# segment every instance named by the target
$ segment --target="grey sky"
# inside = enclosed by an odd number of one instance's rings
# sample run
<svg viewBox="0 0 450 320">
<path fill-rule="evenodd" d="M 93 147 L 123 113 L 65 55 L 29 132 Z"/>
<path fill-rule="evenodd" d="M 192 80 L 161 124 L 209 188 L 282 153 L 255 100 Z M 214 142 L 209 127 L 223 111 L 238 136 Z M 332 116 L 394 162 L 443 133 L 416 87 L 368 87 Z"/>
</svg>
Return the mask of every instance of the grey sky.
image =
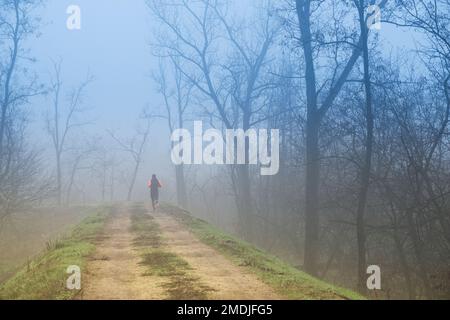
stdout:
<svg viewBox="0 0 450 320">
<path fill-rule="evenodd" d="M 87 97 L 88 104 L 94 107 L 98 126 L 121 129 L 129 128 L 134 122 L 138 113 L 146 103 L 155 101 L 155 95 L 149 75 L 154 60 L 150 53 L 149 42 L 151 29 L 149 21 L 149 16 L 144 0 L 50 0 L 43 10 L 42 19 L 45 25 L 41 27 L 42 36 L 32 44 L 33 54 L 38 60 L 38 68 L 42 78 L 46 78 L 51 67 L 51 59 L 63 58 L 63 81 L 69 85 L 75 85 L 84 79 L 88 71 L 95 76 L 95 80 L 89 88 Z M 66 9 L 71 4 L 76 4 L 80 6 L 82 11 L 82 30 L 67 30 L 66 25 L 67 16 Z"/>
</svg>

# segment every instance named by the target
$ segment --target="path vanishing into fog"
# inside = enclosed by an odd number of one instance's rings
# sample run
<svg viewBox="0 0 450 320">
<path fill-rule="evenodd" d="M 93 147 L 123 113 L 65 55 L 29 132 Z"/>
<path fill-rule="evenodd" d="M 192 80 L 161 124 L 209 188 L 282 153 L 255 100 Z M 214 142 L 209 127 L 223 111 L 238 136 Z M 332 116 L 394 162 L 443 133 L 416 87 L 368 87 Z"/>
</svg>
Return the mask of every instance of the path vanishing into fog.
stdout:
<svg viewBox="0 0 450 320">
<path fill-rule="evenodd" d="M 174 272 L 168 275 L 160 275 L 152 271 L 150 266 L 143 263 L 143 253 L 147 249 L 142 247 L 136 247 L 136 237 L 131 227 L 132 208 L 125 204 L 116 207 L 99 238 L 95 252 L 88 262 L 82 274 L 82 284 L 81 299 L 169 299 L 176 297 L 187 299 L 197 297 L 189 292 L 181 292 L 177 294 L 176 290 L 187 287 L 182 281 L 188 281 L 189 287 L 199 295 L 207 299 L 277 299 L 281 298 L 268 286 L 262 282 L 253 274 L 234 264 L 230 260 L 200 241 L 173 217 L 163 212 L 152 213 L 147 207 L 143 207 L 143 211 L 158 227 L 162 244 L 156 251 L 176 257 L 177 261 L 182 261 L 188 271 L 181 274 Z M 169 270 L 173 265 L 163 265 L 158 267 Z M 148 248 L 149 252 L 156 249 Z"/>
</svg>

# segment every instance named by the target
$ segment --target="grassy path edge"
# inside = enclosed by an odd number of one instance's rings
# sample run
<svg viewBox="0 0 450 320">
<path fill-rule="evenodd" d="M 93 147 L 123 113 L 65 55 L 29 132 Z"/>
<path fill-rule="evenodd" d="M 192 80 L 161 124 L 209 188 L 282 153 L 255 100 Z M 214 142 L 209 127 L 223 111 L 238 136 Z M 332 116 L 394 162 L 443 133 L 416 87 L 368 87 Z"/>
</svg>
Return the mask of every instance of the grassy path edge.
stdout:
<svg viewBox="0 0 450 320">
<path fill-rule="evenodd" d="M 367 299 L 365 297 L 349 289 L 338 287 L 316 278 L 290 265 L 276 257 L 265 252 L 246 242 L 225 233 L 206 222 L 200 219 L 194 217 L 188 212 L 172 205 L 164 204 L 162 209 L 173 216 L 198 238 L 202 242 L 212 247 L 228 258 L 237 265 L 247 268 L 256 275 L 264 282 L 275 289 L 279 293 L 289 299 L 305 299 L 309 300 L 326 299 L 338 299 L 361 300 Z"/>
<path fill-rule="evenodd" d="M 95 213 L 87 217 L 80 223 L 71 229 L 68 233 L 57 240 L 48 242 L 46 250 L 19 270 L 14 276 L 4 282 L 0 287 L 0 300 L 58 300 L 73 299 L 80 292 L 77 290 L 68 290 L 66 287 L 66 281 L 69 276 L 66 272 L 68 266 L 75 265 L 80 267 L 82 272 L 88 258 L 93 252 L 95 248 L 95 242 L 104 226 L 107 218 L 111 212 L 111 207 L 104 206 L 96 209 Z"/>
</svg>

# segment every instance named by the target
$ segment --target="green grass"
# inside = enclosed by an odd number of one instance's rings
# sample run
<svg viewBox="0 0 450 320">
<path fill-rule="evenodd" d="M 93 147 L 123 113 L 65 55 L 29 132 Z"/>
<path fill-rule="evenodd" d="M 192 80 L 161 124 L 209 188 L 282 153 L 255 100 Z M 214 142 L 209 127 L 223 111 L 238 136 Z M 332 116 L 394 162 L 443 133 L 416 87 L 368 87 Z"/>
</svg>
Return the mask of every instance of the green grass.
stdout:
<svg viewBox="0 0 450 320">
<path fill-rule="evenodd" d="M 66 287 L 66 281 L 69 275 L 66 272 L 68 266 L 73 265 L 79 266 L 82 270 L 85 265 L 87 257 L 92 253 L 95 247 L 94 243 L 104 225 L 109 209 L 107 208 L 100 208 L 97 213 L 84 219 L 80 224 L 75 227 L 65 236 L 60 239 L 52 241 L 47 243 L 47 249 L 38 257 L 32 260 L 12 277 L 0 286 L 0 299 L 21 299 L 38 300 L 49 299 L 53 300 L 68 299 L 74 298 L 78 292 L 77 290 L 68 290 Z"/>
<path fill-rule="evenodd" d="M 189 215 L 184 211 L 173 206 L 165 205 L 163 210 L 171 214 L 186 227 L 204 243 L 214 248 L 218 251 L 232 260 L 235 264 L 247 268 L 254 273 L 264 282 L 275 289 L 279 293 L 288 299 L 306 299 L 310 300 L 323 299 L 364 299 L 366 298 L 351 290 L 335 286 L 315 278 L 300 270 L 299 270 L 276 257 L 265 252 L 248 243 L 237 239 L 223 232 L 204 221 L 193 217 Z"/>
</svg>

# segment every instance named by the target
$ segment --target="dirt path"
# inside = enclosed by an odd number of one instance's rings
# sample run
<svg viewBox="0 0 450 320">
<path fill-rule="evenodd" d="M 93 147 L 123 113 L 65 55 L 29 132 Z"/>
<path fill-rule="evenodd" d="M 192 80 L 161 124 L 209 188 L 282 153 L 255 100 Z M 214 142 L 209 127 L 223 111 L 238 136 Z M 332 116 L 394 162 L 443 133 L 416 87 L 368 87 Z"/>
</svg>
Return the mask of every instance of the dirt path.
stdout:
<svg viewBox="0 0 450 320">
<path fill-rule="evenodd" d="M 104 231 L 105 239 L 98 244 L 94 256 L 88 263 L 84 278 L 82 278 L 82 293 L 81 298 L 89 300 L 106 299 L 120 300 L 125 299 L 163 299 L 167 296 L 161 286 L 163 279 L 151 276 L 141 276 L 145 271 L 145 267 L 139 264 L 141 259 L 134 248 L 132 243 L 134 236 L 129 232 L 130 222 L 130 216 L 127 209 L 121 208 L 117 214 L 109 221 Z"/>
<path fill-rule="evenodd" d="M 140 264 L 141 259 L 133 245 L 133 235 L 130 231 L 130 214 L 128 208 L 121 208 L 106 226 L 105 231 L 106 238 L 100 242 L 93 257 L 89 262 L 82 280 L 83 287 L 81 299 L 164 299 L 168 297 L 164 288 L 167 278 L 155 276 L 143 276 L 146 268 Z M 192 274 L 212 290 L 207 293 L 208 299 L 276 299 L 280 298 L 271 288 L 260 281 L 256 276 L 233 264 L 226 258 L 213 249 L 201 242 L 174 219 L 164 213 L 152 214 L 162 233 L 165 250 L 174 253 L 190 264 Z"/>
<path fill-rule="evenodd" d="M 209 287 L 215 290 L 208 294 L 209 299 L 236 299 L 251 300 L 282 299 L 271 288 L 259 280 L 256 276 L 237 266 L 212 248 L 202 243 L 191 233 L 173 218 L 163 213 L 152 214 L 159 225 L 161 229 L 163 236 L 167 241 L 168 250 L 175 253 L 187 261 L 201 281 Z"/>
</svg>

